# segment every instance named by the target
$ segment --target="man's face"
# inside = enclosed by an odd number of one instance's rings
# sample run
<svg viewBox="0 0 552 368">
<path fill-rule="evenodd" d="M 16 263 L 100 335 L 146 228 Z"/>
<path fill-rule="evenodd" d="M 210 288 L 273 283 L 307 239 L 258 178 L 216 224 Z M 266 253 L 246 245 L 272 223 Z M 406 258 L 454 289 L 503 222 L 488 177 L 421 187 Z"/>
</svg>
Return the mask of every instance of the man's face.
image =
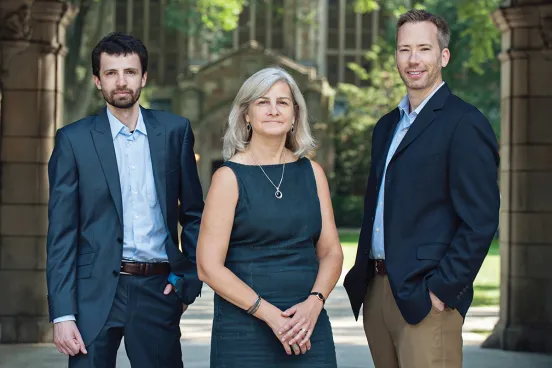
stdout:
<svg viewBox="0 0 552 368">
<path fill-rule="evenodd" d="M 432 22 L 418 22 L 416 23 L 406 23 L 400 27 L 397 36 L 396 63 L 400 75 L 408 90 L 424 90 L 429 89 L 442 81 L 441 69 L 447 65 L 451 54 L 447 48 L 440 50 L 437 35 L 437 28 Z"/>
<path fill-rule="evenodd" d="M 94 80 L 97 87 L 102 93 L 107 103 L 115 107 L 122 109 L 128 109 L 134 106 L 140 97 L 141 89 L 146 85 L 147 73 L 142 76 L 142 69 L 140 60 L 138 54 L 117 55 L 109 55 L 102 52 L 100 60 L 100 65 L 99 78 L 94 75 Z"/>
</svg>

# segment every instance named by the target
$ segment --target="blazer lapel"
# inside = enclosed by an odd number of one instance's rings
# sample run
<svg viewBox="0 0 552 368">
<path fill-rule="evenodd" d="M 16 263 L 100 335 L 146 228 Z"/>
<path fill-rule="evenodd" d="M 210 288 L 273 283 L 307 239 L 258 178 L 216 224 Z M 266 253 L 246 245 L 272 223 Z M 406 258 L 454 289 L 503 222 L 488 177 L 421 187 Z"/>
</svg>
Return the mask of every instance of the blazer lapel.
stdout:
<svg viewBox="0 0 552 368">
<path fill-rule="evenodd" d="M 166 222 L 167 219 L 167 202 L 166 197 L 167 193 L 166 188 L 167 184 L 166 177 L 166 166 L 167 162 L 166 155 L 166 137 L 165 126 L 159 123 L 158 121 L 149 110 L 140 107 L 146 127 L 153 171 L 155 185 L 162 213 Z"/>
<path fill-rule="evenodd" d="M 122 201 L 121 189 L 118 168 L 116 158 L 114 145 L 107 114 L 106 108 L 103 108 L 96 118 L 94 128 L 91 132 L 98 157 L 101 165 L 113 200 L 115 204 L 121 227 L 123 226 Z"/>
<path fill-rule="evenodd" d="M 391 143 L 393 139 L 394 133 L 398 124 L 400 120 L 400 113 L 398 107 L 389 118 L 392 120 L 389 126 L 387 133 L 385 137 L 385 143 L 383 153 L 378 162 L 376 169 L 378 188 L 381 181 L 383 174 L 387 157 Z"/>
<path fill-rule="evenodd" d="M 430 99 L 420 112 L 420 113 L 410 127 L 408 131 L 395 152 L 394 157 L 401 153 L 406 148 L 435 120 L 436 116 L 434 111 L 442 108 L 446 100 L 450 94 L 450 90 L 445 83 Z"/>
</svg>

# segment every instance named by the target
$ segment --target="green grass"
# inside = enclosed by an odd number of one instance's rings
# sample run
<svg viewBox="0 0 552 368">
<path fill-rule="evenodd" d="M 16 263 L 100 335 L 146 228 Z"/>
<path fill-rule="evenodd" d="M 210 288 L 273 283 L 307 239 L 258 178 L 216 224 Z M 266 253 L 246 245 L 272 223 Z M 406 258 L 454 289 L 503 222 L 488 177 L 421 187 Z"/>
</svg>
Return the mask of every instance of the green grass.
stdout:
<svg viewBox="0 0 552 368">
<path fill-rule="evenodd" d="M 500 268 L 500 264 L 499 245 L 497 240 L 493 240 L 489 252 L 478 274 L 474 283 L 474 295 L 473 306 L 478 306 L 499 305 Z M 356 254 L 359 232 L 354 230 L 340 230 L 339 234 L 344 256 L 344 262 L 343 269 L 348 270 L 353 266 Z"/>
</svg>

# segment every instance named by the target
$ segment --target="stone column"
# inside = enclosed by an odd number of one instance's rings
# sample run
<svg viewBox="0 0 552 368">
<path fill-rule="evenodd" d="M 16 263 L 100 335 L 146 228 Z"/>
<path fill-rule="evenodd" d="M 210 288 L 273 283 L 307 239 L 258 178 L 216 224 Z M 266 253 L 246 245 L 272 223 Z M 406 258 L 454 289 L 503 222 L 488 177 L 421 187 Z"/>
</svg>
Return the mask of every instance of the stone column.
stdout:
<svg viewBox="0 0 552 368">
<path fill-rule="evenodd" d="M 62 126 L 63 106 L 63 84 L 65 28 L 76 12 L 66 2 L 59 0 L 13 1 L 0 1 L 2 35 L 0 39 L 0 46 L 4 56 L 6 50 L 12 50 L 11 60 L 2 59 L 1 157 L 0 240 L 0 292 L 2 299 L 0 306 L 0 343 L 21 343 L 51 341 L 51 326 L 49 322 L 46 295 L 45 266 L 48 192 L 47 163 L 53 147 L 53 139 L 56 128 Z M 23 52 L 13 53 L 14 48 L 21 48 L 28 46 Z"/>
<path fill-rule="evenodd" d="M 502 63 L 501 82 L 501 172 L 500 179 L 502 200 L 500 226 L 501 270 L 501 283 L 500 318 L 492 335 L 484 342 L 484 347 L 537 352 L 552 352 L 552 249 L 552 125 L 549 120 L 552 114 L 552 3 L 548 1 L 510 1 L 509 5 L 496 11 L 492 17 L 502 33 L 502 51 L 499 57 Z"/>
<path fill-rule="evenodd" d="M 328 4 L 327 0 L 319 0 L 318 5 L 317 19 L 318 25 L 317 46 L 316 44 L 318 74 L 322 77 L 327 77 L 327 49 L 328 27 Z"/>
</svg>

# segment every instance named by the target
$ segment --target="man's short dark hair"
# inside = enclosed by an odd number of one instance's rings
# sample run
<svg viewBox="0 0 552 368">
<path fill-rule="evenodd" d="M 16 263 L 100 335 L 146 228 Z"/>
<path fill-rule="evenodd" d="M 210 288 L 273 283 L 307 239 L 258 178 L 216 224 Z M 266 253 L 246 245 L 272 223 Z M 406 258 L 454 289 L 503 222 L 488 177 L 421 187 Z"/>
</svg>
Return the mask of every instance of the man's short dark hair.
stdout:
<svg viewBox="0 0 552 368">
<path fill-rule="evenodd" d="M 100 69 L 100 64 L 101 54 L 104 53 L 117 56 L 121 55 L 125 56 L 131 54 L 137 54 L 140 59 L 142 70 L 142 76 L 147 72 L 148 57 L 148 53 L 146 48 L 141 41 L 133 36 L 120 32 L 115 32 L 109 34 L 99 41 L 99 42 L 93 50 L 91 55 L 93 76 L 99 77 Z"/>
<path fill-rule="evenodd" d="M 437 36 L 441 52 L 444 48 L 448 48 L 450 40 L 450 29 L 448 23 L 444 19 L 437 15 L 431 13 L 424 10 L 418 10 L 414 9 L 405 13 L 400 16 L 397 22 L 396 29 L 396 41 L 400 27 L 407 23 L 430 22 L 434 24 L 437 28 Z"/>
</svg>

